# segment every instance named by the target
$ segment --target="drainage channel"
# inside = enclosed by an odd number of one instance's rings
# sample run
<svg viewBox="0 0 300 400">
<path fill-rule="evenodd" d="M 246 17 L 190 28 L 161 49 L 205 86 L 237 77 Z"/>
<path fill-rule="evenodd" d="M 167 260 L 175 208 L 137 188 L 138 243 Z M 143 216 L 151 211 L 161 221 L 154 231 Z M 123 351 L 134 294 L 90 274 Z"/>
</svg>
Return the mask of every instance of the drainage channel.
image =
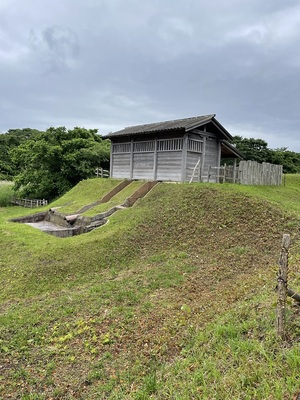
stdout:
<svg viewBox="0 0 300 400">
<path fill-rule="evenodd" d="M 156 181 L 154 182 L 147 182 L 138 189 L 134 194 L 127 198 L 123 204 L 114 207 L 103 213 L 95 215 L 92 217 L 87 217 L 82 215 L 83 209 L 76 214 L 66 216 L 58 212 L 56 207 L 44 212 L 38 213 L 24 217 L 14 218 L 9 221 L 14 222 L 23 223 L 27 225 L 40 230 L 46 233 L 62 238 L 78 235 L 89 232 L 94 229 L 104 225 L 108 222 L 107 218 L 117 211 L 133 206 L 137 200 L 145 196 L 157 183 Z M 93 205 L 98 204 L 98 201 L 89 206 L 86 206 L 85 209 L 89 209 Z"/>
</svg>

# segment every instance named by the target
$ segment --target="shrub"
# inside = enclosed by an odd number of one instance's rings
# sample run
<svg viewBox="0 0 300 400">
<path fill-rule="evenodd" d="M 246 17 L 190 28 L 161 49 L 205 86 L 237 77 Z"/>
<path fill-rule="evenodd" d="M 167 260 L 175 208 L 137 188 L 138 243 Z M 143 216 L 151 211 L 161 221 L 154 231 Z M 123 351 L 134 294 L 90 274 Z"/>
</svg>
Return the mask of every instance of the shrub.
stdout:
<svg viewBox="0 0 300 400">
<path fill-rule="evenodd" d="M 0 207 L 5 207 L 9 205 L 11 200 L 14 195 L 13 186 L 13 182 L 7 181 L 0 181 Z"/>
</svg>

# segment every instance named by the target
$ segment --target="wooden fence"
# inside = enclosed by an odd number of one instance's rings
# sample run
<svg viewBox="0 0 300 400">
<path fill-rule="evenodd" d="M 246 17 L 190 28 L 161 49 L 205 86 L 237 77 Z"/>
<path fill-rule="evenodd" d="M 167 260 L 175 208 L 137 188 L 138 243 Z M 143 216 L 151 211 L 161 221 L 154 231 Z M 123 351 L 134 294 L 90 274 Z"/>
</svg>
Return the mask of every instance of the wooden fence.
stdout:
<svg viewBox="0 0 300 400">
<path fill-rule="evenodd" d="M 267 163 L 260 163 L 253 161 L 240 161 L 239 166 L 227 166 L 226 164 L 220 167 L 209 167 L 208 172 L 207 181 L 209 182 L 213 180 L 217 182 L 224 183 L 222 182 L 238 183 L 246 185 L 276 185 L 278 186 L 282 184 L 283 173 L 283 169 L 282 165 L 278 165 Z"/>
<path fill-rule="evenodd" d="M 28 208 L 34 208 L 46 205 L 48 204 L 48 201 L 44 199 L 27 199 L 13 198 L 11 201 L 12 204 L 25 207 Z"/>
<path fill-rule="evenodd" d="M 207 182 L 209 182 L 213 181 L 219 183 L 223 183 L 227 182 L 232 183 L 239 183 L 239 174 L 238 176 L 239 171 L 237 167 L 235 166 L 229 166 L 225 165 L 218 167 L 211 167 L 211 165 L 208 169 Z M 205 181 L 205 179 L 202 180 Z"/>
<path fill-rule="evenodd" d="M 283 165 L 276 165 L 268 163 L 263 163 L 261 164 L 254 161 L 241 161 L 239 164 L 239 183 L 247 185 L 282 185 Z"/>
<path fill-rule="evenodd" d="M 109 171 L 102 168 L 96 168 L 96 169 L 95 173 L 97 177 L 104 178 L 108 178 L 110 177 L 110 173 Z"/>
</svg>

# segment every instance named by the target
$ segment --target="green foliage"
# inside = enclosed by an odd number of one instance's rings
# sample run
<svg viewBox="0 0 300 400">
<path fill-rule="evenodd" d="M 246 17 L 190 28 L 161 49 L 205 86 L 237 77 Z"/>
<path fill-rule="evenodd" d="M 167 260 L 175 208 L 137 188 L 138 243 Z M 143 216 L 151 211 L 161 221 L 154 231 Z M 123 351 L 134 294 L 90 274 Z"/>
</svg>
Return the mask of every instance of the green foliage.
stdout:
<svg viewBox="0 0 300 400">
<path fill-rule="evenodd" d="M 5 181 L 0 181 L 0 207 L 5 207 L 9 205 L 11 200 L 14 195 L 13 188 L 13 182 Z"/>
<path fill-rule="evenodd" d="M 247 138 L 243 138 L 240 136 L 233 136 L 233 143 L 239 151 L 241 151 L 245 158 L 245 160 L 251 160 L 259 162 L 259 163 L 264 162 L 269 159 L 270 150 L 268 148 L 268 143 L 261 139 Z"/>
<path fill-rule="evenodd" d="M 95 168 L 99 166 L 107 166 L 109 159 L 109 142 L 102 139 L 100 135 L 97 135 L 97 130 L 90 130 L 76 127 L 72 130 L 68 130 L 62 126 L 58 128 L 49 128 L 46 132 L 42 132 L 38 134 L 32 139 L 27 140 L 11 152 L 13 161 L 19 165 L 23 165 L 23 169 L 19 172 L 15 178 L 15 189 L 21 191 L 21 195 L 32 197 L 52 199 L 63 194 L 77 184 L 81 180 L 94 176 Z"/>
<path fill-rule="evenodd" d="M 27 128 L 23 129 L 11 129 L 7 132 L 3 134 L 0 134 L 0 179 L 10 179 L 17 174 L 18 170 L 23 166 L 18 163 L 13 161 L 11 155 L 11 151 L 17 147 L 22 143 L 27 140 L 36 136 L 40 131 L 34 129 Z"/>
<path fill-rule="evenodd" d="M 268 148 L 268 143 L 261 139 L 248 138 L 244 138 L 240 136 L 233 136 L 233 143 L 236 147 L 243 155 L 246 160 L 251 160 L 259 162 L 259 163 L 266 162 L 279 165 L 283 165 L 283 173 L 300 173 L 300 153 L 293 152 L 284 147 L 283 148 L 273 149 Z"/>
<path fill-rule="evenodd" d="M 276 164 L 283 165 L 283 172 L 286 173 L 300 173 L 300 153 L 298 153 L 287 150 L 287 148 L 277 148 L 279 149 L 270 150 L 270 155 L 269 159 L 271 163 Z"/>
</svg>

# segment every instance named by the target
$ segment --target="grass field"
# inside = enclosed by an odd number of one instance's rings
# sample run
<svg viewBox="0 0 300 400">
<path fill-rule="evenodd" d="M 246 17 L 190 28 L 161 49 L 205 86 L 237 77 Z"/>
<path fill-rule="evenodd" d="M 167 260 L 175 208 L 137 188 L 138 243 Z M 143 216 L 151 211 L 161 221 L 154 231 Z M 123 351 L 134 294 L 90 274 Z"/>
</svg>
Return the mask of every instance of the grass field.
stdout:
<svg viewBox="0 0 300 400">
<path fill-rule="evenodd" d="M 29 214 L 32 210 L 16 207 L 0 207 L 0 277 L 2 285 L 0 293 L 0 398 L 29 400 L 56 399 L 291 399 L 300 392 L 300 328 L 299 311 L 289 304 L 287 340 L 283 342 L 277 339 L 275 330 L 276 276 L 282 233 L 290 233 L 293 239 L 290 255 L 290 283 L 293 290 L 300 291 L 299 270 L 300 176 L 286 176 L 286 185 L 281 187 L 244 187 L 236 185 L 196 184 L 159 184 L 143 199 L 138 201 L 134 207 L 115 213 L 104 226 L 84 235 L 61 239 L 46 234 L 26 225 L 9 222 L 9 218 Z M 115 183 L 110 180 L 92 180 L 82 182 L 65 196 L 50 206 L 65 206 L 66 212 L 73 213 L 83 206 L 101 198 Z M 3 188 L 0 184 L 0 198 Z"/>
</svg>

